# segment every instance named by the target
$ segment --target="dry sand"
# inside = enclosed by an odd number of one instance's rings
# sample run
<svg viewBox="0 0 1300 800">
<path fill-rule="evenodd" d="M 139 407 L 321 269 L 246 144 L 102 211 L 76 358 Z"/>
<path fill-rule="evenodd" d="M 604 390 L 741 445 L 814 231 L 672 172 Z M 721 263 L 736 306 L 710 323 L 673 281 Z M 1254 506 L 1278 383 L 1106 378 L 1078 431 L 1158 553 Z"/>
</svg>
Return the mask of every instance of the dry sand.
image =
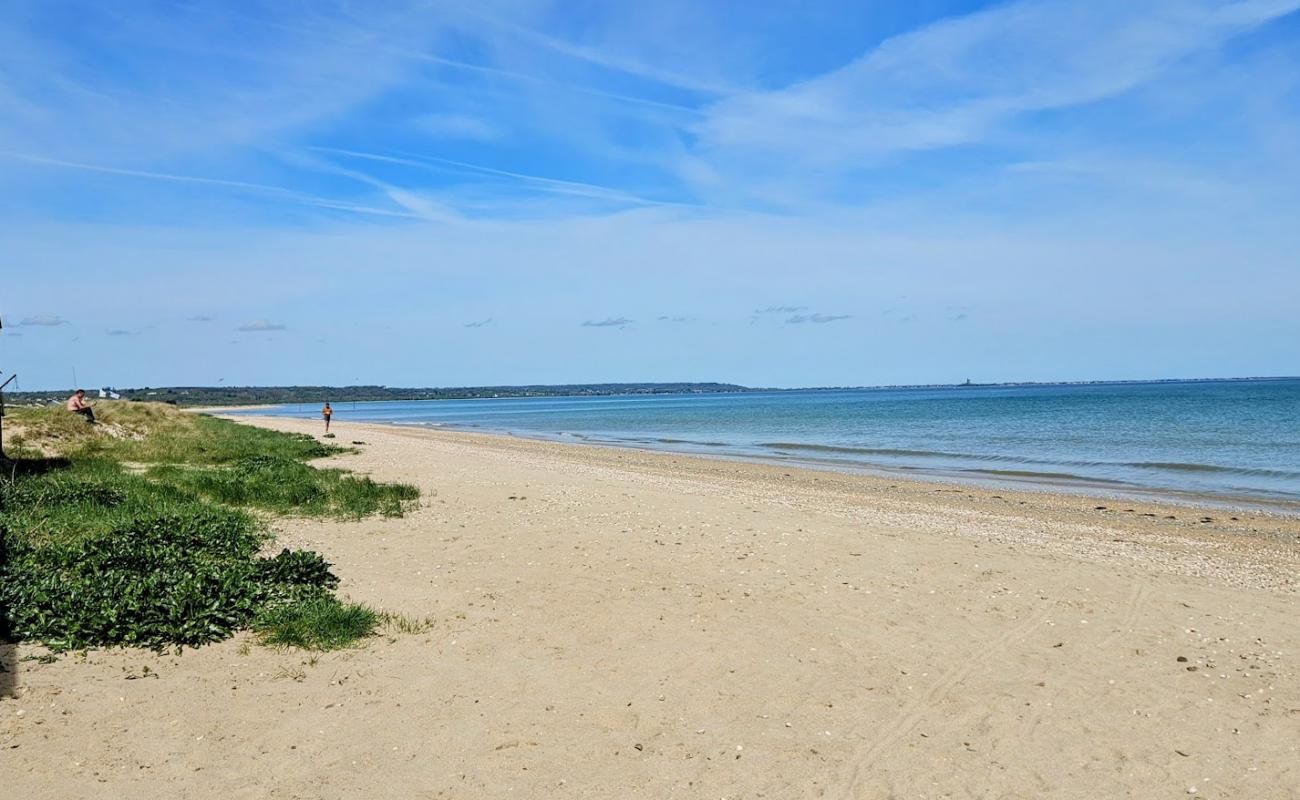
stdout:
<svg viewBox="0 0 1300 800">
<path fill-rule="evenodd" d="M 1300 796 L 1300 627 L 1296 616 L 1300 522 L 1260 514 L 957 487 L 650 453 L 336 422 L 339 443 L 368 442 L 336 462 L 380 479 L 416 482 L 426 494 L 420 510 L 403 519 L 347 522 L 279 521 L 280 544 L 316 548 L 335 564 L 345 595 L 433 623 L 422 633 L 393 633 L 354 650 L 317 656 L 248 645 L 247 637 L 175 656 L 107 650 L 41 664 L 27 645 L 7 654 L 12 696 L 0 701 L 0 781 L 6 797 L 454 798 L 966 798 L 1294 798 Z M 319 422 L 240 418 L 279 429 L 319 432 Z"/>
</svg>

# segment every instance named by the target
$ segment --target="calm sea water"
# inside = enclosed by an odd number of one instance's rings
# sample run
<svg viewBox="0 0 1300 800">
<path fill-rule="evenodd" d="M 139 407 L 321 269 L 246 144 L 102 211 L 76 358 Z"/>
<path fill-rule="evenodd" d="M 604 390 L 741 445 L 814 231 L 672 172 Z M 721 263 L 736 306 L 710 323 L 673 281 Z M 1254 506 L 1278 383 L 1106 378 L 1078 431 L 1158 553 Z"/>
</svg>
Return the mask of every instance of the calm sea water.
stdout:
<svg viewBox="0 0 1300 800">
<path fill-rule="evenodd" d="M 807 462 L 839 468 L 886 470 L 993 482 L 1032 481 L 1076 487 L 1187 492 L 1266 500 L 1300 501 L 1300 379 L 1288 380 L 1113 385 L 854 390 L 584 398 L 538 398 L 336 404 L 336 420 L 443 426 L 676 451 Z M 315 418 L 320 407 L 314 405 L 253 412 Z"/>
</svg>

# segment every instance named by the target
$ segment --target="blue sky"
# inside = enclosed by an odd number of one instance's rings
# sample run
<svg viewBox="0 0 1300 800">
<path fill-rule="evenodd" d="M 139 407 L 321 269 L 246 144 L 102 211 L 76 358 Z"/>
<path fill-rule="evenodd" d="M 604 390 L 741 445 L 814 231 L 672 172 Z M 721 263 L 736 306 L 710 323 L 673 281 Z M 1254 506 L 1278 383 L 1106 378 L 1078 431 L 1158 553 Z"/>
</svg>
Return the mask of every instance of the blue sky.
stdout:
<svg viewBox="0 0 1300 800">
<path fill-rule="evenodd" d="M 716 379 L 768 386 L 1300 374 L 1300 0 L 733 3 L 729 2 L 128 2 L 100 4 L 13 0 L 0 16 L 0 368 L 29 389 L 100 385 L 359 383 L 434 385 Z"/>
</svg>

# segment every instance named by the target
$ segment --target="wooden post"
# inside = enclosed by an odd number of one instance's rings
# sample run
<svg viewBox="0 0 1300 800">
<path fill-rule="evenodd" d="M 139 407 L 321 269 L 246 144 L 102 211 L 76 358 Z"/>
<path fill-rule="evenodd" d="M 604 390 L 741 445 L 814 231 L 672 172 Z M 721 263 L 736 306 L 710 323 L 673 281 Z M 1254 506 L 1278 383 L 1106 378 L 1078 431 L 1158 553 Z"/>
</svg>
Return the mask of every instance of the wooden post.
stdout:
<svg viewBox="0 0 1300 800">
<path fill-rule="evenodd" d="M 5 410 L 3 390 L 9 383 L 16 379 L 17 375 L 15 374 L 1 384 L 0 385 L 0 461 L 7 461 L 3 448 L 3 421 Z"/>
</svg>

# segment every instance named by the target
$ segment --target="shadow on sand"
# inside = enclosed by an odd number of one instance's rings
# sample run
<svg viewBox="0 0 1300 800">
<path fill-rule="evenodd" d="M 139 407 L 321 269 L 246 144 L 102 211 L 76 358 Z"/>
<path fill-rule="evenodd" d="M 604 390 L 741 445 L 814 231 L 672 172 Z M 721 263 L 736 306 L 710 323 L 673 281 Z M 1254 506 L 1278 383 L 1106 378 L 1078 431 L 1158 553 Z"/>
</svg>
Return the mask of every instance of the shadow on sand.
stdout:
<svg viewBox="0 0 1300 800">
<path fill-rule="evenodd" d="M 17 685 L 17 645 L 13 643 L 10 628 L 10 619 L 7 608 L 0 604 L 0 699 L 15 696 Z M 8 532 L 0 528 L 0 582 L 5 579 L 8 551 Z"/>
<path fill-rule="evenodd" d="M 18 645 L 6 641 L 0 643 L 0 700 L 16 696 L 17 684 L 17 673 Z"/>
</svg>

